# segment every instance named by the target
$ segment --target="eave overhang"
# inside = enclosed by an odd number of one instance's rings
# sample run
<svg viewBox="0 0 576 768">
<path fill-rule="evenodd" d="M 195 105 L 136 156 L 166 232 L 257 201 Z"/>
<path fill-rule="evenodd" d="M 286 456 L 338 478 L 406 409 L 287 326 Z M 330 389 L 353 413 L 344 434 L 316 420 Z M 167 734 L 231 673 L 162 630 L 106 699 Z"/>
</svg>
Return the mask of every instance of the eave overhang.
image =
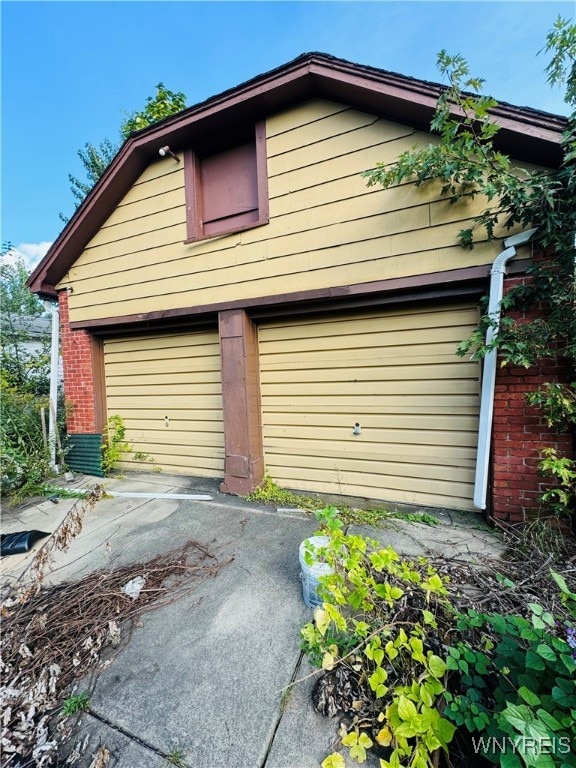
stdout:
<svg viewBox="0 0 576 768">
<path fill-rule="evenodd" d="M 55 299 L 55 288 L 145 168 L 158 158 L 158 149 L 167 143 L 175 153 L 237 125 L 261 119 L 311 98 L 322 98 L 343 103 L 360 110 L 427 131 L 443 86 L 366 66 L 354 64 L 319 52 L 303 55 L 283 66 L 255 78 L 138 132 L 125 141 L 113 161 L 70 220 L 28 280 L 28 286 L 43 298 Z M 501 103 L 492 112 L 501 129 L 497 137 L 499 148 L 519 160 L 553 168 L 560 164 L 562 157 L 560 141 L 567 124 L 566 118 L 534 110 Z"/>
</svg>

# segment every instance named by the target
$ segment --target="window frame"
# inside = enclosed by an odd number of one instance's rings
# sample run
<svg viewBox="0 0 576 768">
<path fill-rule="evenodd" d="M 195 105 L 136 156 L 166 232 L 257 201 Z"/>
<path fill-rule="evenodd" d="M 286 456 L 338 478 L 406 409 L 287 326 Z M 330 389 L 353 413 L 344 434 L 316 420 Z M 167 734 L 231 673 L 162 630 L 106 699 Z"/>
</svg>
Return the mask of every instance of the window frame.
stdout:
<svg viewBox="0 0 576 768">
<path fill-rule="evenodd" d="M 203 156 L 207 155 L 200 150 L 188 149 L 184 153 L 185 196 L 186 204 L 186 237 L 185 244 L 192 243 L 254 228 L 267 224 L 269 220 L 269 209 L 266 142 L 266 125 L 264 121 L 259 121 L 254 126 L 258 208 L 258 216 L 256 220 L 240 226 L 232 224 L 228 227 L 226 219 L 222 219 L 222 229 L 205 235 L 202 217 L 202 200 L 201 167 Z M 223 152 L 235 147 L 235 142 L 227 142 L 218 149 Z"/>
</svg>

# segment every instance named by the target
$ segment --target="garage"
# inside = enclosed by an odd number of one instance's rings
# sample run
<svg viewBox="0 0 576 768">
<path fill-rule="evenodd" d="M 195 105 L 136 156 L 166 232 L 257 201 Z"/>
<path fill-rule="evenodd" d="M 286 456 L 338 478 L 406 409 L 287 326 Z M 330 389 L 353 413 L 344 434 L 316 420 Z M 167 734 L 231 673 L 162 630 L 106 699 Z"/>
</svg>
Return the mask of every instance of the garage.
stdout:
<svg viewBox="0 0 576 768">
<path fill-rule="evenodd" d="M 355 315 L 318 316 L 261 325 L 259 329 L 264 457 L 268 474 L 282 486 L 310 491 L 351 495 L 396 502 L 449 508 L 474 509 L 472 503 L 480 394 L 480 363 L 455 356 L 456 345 L 472 331 L 478 321 L 478 308 L 474 304 L 413 306 Z"/>
<path fill-rule="evenodd" d="M 124 420 L 127 439 L 136 450 L 154 459 L 153 463 L 128 457 L 123 465 L 128 469 L 158 468 L 167 472 L 209 477 L 222 477 L 224 468 L 224 447 L 219 343 L 217 329 L 201 331 L 143 335 L 104 340 L 104 353 L 107 415 L 119 414 Z"/>
</svg>

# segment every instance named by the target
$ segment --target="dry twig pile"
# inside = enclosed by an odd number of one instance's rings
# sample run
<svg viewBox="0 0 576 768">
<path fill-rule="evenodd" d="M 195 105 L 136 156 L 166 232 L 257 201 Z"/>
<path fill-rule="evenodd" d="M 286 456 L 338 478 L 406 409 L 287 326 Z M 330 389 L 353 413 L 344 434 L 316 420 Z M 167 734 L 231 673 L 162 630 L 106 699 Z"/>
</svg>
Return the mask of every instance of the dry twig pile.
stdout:
<svg viewBox="0 0 576 768">
<path fill-rule="evenodd" d="M 181 598 L 229 562 L 220 562 L 201 544 L 192 540 L 179 549 L 146 561 L 94 572 L 79 581 L 42 587 L 47 567 L 55 550 L 69 545 L 72 531 L 79 532 L 86 507 L 95 502 L 97 495 L 81 505 L 76 505 L 57 531 L 39 551 L 25 582 L 13 587 L 1 606 L 3 625 L 0 667 L 3 676 L 0 691 L 3 767 L 54 765 L 58 746 L 58 734 L 49 728 L 51 718 L 59 708 L 66 689 L 100 659 L 101 651 L 108 646 L 117 647 L 142 613 Z M 126 586 L 135 579 L 141 587 L 136 597 L 130 596 Z"/>
</svg>

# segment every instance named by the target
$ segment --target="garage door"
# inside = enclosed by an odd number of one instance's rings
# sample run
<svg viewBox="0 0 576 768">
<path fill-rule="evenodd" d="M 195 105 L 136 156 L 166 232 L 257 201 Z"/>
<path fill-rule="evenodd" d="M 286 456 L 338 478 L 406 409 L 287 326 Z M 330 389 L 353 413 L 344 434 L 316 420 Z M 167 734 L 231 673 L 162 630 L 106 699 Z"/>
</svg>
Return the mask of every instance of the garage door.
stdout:
<svg viewBox="0 0 576 768">
<path fill-rule="evenodd" d="M 107 407 L 108 415 L 119 414 L 125 421 L 127 438 L 136 450 L 152 456 L 155 464 L 128 461 L 125 468 L 151 470 L 155 465 L 167 472 L 213 477 L 223 476 L 224 450 L 219 343 L 217 330 L 191 333 L 177 333 L 106 340 L 104 344 Z"/>
<path fill-rule="evenodd" d="M 477 307 L 468 305 L 413 308 L 388 312 L 277 323 L 259 327 L 264 451 L 268 474 L 283 486 L 303 490 L 354 495 L 413 504 L 472 509 L 472 503 L 479 406 L 479 363 L 455 356 L 456 345 L 471 332 L 478 319 Z"/>
</svg>

